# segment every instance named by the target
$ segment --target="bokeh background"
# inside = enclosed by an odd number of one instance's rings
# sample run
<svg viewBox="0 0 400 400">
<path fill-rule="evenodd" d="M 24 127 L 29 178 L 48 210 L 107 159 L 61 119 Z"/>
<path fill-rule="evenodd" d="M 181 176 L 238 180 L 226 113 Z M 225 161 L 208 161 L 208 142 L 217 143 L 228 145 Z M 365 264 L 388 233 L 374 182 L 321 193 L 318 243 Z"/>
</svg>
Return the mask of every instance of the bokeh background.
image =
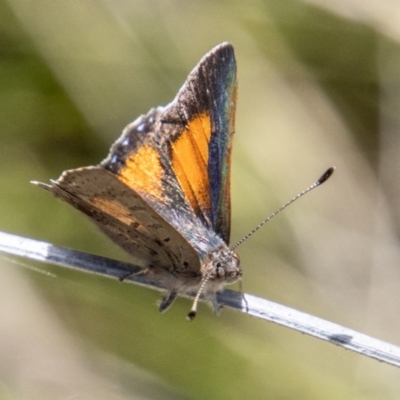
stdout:
<svg viewBox="0 0 400 400">
<path fill-rule="evenodd" d="M 400 3 L 387 0 L 156 1 L 134 0 L 0 0 L 0 230 L 115 258 L 130 260 L 76 211 L 28 182 L 32 180 L 48 181 L 67 169 L 96 164 L 103 159 L 125 125 L 152 107 L 170 102 L 196 62 L 215 45 L 226 40 L 234 43 L 238 66 L 239 93 L 233 160 L 233 203 L 232 242 L 236 241 L 276 208 L 313 182 L 331 164 L 338 168 L 329 182 L 291 207 L 240 247 L 245 291 L 341 324 L 400 346 L 400 263 L 399 244 L 400 222 L 400 84 Z M 219 319 L 203 304 L 196 320 L 189 324 L 184 320 L 191 302 L 180 298 L 164 316 L 159 314 L 156 305 L 160 293 L 98 277 L 1 255 L 0 266 L 0 399 L 286 399 L 399 399 L 400 370 L 278 326 L 225 309 Z"/>
</svg>

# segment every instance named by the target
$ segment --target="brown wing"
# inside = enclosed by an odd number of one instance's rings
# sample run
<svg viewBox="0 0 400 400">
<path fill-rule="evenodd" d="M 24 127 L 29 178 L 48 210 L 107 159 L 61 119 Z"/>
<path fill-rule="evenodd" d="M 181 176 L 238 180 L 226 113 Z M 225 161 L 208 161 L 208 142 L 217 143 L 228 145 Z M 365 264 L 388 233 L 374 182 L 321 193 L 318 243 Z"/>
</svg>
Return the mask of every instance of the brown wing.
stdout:
<svg viewBox="0 0 400 400">
<path fill-rule="evenodd" d="M 231 152 L 234 129 L 237 87 L 236 74 L 236 64 L 233 46 L 228 43 L 222 43 L 206 54 L 190 74 L 174 100 L 166 109 L 161 117 L 165 127 L 169 124 L 183 125 L 183 129 L 172 131 L 169 137 L 171 152 L 170 151 L 172 169 L 196 215 L 210 229 L 216 232 L 228 245 L 230 236 L 230 174 Z"/>
<path fill-rule="evenodd" d="M 140 117 L 125 128 L 123 134 L 112 147 L 108 156 L 100 165 L 119 176 L 120 180 L 133 189 L 177 229 L 183 230 L 176 225 L 177 219 L 169 210 L 180 205 L 188 218 L 195 219 L 207 229 L 219 236 L 228 244 L 230 233 L 230 160 L 234 126 L 236 95 L 236 64 L 232 45 L 223 43 L 207 53 L 192 71 L 173 102 L 164 107 L 159 107 Z M 186 238 L 191 241 L 191 231 L 183 232 Z M 209 250 L 213 248 L 215 243 L 211 243 Z M 196 247 L 196 242 L 191 243 Z"/>
<path fill-rule="evenodd" d="M 149 265 L 159 266 L 174 272 L 179 275 L 200 275 L 200 261 L 196 252 L 183 236 L 168 223 L 135 192 L 119 180 L 116 175 L 100 167 L 86 167 L 73 170 L 65 171 L 58 180 L 52 181 L 51 185 L 35 182 L 34 183 L 50 192 L 56 197 L 70 204 L 90 217 L 107 236 L 129 253 L 148 262 Z"/>
</svg>

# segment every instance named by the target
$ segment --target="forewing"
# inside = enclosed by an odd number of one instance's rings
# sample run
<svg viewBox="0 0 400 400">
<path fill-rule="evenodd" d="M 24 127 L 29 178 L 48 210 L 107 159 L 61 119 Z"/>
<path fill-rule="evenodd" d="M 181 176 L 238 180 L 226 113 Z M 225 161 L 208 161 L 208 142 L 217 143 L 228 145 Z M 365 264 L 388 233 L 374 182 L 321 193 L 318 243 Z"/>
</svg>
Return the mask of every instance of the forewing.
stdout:
<svg viewBox="0 0 400 400">
<path fill-rule="evenodd" d="M 112 147 L 109 155 L 100 165 L 118 175 L 120 180 L 133 189 L 190 241 L 190 236 L 179 225 L 184 220 L 191 220 L 192 225 L 201 225 L 220 236 L 225 242 L 229 244 L 230 228 L 230 161 L 236 102 L 236 66 L 233 48 L 229 43 L 223 43 L 204 56 L 189 76 L 173 102 L 165 107 L 159 107 L 142 116 L 126 127 L 122 135 Z M 179 207 L 179 219 L 171 211 Z M 191 244 L 196 247 L 196 243 Z"/>
</svg>

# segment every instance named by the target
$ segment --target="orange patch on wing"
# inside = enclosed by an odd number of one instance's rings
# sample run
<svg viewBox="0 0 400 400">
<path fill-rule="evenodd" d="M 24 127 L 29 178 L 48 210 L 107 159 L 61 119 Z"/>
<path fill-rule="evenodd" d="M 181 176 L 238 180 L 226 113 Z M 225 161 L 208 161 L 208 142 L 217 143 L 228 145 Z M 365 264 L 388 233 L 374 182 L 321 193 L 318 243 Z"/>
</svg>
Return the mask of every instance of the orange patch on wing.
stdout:
<svg viewBox="0 0 400 400">
<path fill-rule="evenodd" d="M 191 120 L 186 128 L 172 144 L 172 167 L 186 197 L 190 203 L 194 210 L 211 208 L 211 202 L 209 190 L 208 169 L 207 170 L 209 155 L 209 143 L 211 135 L 211 124 L 209 114 L 203 113 Z"/>
<path fill-rule="evenodd" d="M 161 180 L 164 173 L 158 153 L 153 147 L 147 145 L 138 149 L 138 151 L 126 159 L 125 165 L 119 172 L 119 179 L 128 186 L 139 193 L 141 192 L 152 196 L 159 200 L 163 200 L 162 189 L 162 182 Z"/>
<path fill-rule="evenodd" d="M 90 203 L 94 206 L 99 209 L 106 214 L 111 215 L 124 224 L 128 226 L 135 220 L 129 210 L 126 209 L 118 200 L 114 199 L 107 198 L 101 197 L 94 197 L 90 199 Z"/>
<path fill-rule="evenodd" d="M 129 209 L 128 209 L 116 199 L 112 199 L 98 196 L 91 198 L 91 203 L 93 205 L 104 213 L 109 215 L 117 219 L 121 223 L 127 226 L 130 226 L 136 223 L 135 230 L 147 236 L 151 236 L 146 226 L 137 219 L 134 216 Z"/>
</svg>

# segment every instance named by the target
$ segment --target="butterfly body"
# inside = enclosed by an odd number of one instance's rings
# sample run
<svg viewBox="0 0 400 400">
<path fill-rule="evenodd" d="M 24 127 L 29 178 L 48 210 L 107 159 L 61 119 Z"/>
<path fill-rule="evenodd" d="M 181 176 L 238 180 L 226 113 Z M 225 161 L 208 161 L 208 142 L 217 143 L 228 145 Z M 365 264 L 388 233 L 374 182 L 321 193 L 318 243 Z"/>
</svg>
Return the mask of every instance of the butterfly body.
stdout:
<svg viewBox="0 0 400 400">
<path fill-rule="evenodd" d="M 205 298 L 211 301 L 217 313 L 219 309 L 215 294 L 225 285 L 237 281 L 242 274 L 237 254 L 229 248 L 230 224 L 230 162 L 236 100 L 236 65 L 233 48 L 229 43 L 223 43 L 204 56 L 189 76 L 173 101 L 165 107 L 154 108 L 127 126 L 120 137 L 113 145 L 107 158 L 96 166 L 65 171 L 58 180 L 52 181 L 51 185 L 37 184 L 84 213 L 112 240 L 130 254 L 144 261 L 144 272 L 151 276 L 168 291 L 160 306 L 160 311 L 165 311 L 172 303 L 177 294 L 202 292 Z"/>
</svg>

